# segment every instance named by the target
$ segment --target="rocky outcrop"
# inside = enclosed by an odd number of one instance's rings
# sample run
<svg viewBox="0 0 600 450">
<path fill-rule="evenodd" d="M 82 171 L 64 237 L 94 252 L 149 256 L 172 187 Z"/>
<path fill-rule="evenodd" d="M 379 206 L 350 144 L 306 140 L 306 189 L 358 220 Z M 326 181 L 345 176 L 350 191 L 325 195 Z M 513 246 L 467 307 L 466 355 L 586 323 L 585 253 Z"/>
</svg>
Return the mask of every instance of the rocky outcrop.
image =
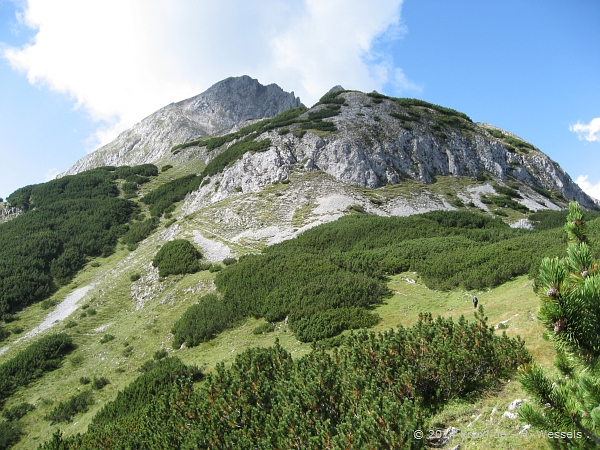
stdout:
<svg viewBox="0 0 600 450">
<path fill-rule="evenodd" d="M 95 167 L 110 165 L 132 165 L 156 162 L 170 156 L 170 150 L 173 146 L 198 137 L 223 134 L 246 121 L 272 117 L 288 109 L 300 106 L 302 102 L 292 93 L 287 93 L 275 84 L 264 86 L 248 76 L 228 78 L 214 85 L 203 93 L 189 99 L 168 105 L 147 117 L 130 129 L 122 133 L 113 141 L 81 159 L 62 175 L 73 174 Z"/>
<path fill-rule="evenodd" d="M 236 188 L 240 188 L 245 192 L 256 192 L 264 186 L 287 178 L 294 165 L 302 164 L 306 170 L 321 170 L 343 183 L 370 188 L 399 183 L 409 178 L 427 184 L 434 183 L 436 176 L 477 177 L 483 175 L 498 180 L 510 180 L 560 193 L 568 199 L 575 200 L 587 208 L 594 208 L 595 204 L 556 162 L 534 147 L 522 152 L 509 150 L 507 145 L 488 132 L 490 125 L 465 122 L 462 127 L 439 128 L 439 112 L 422 108 L 420 121 L 411 121 L 409 127 L 396 117 L 406 113 L 396 102 L 390 100 L 374 103 L 369 95 L 358 92 L 346 92 L 339 95 L 346 100 L 338 116 L 325 119 L 334 123 L 338 130 L 334 132 L 309 131 L 299 138 L 298 125 L 291 125 L 290 132 L 282 135 L 276 130 L 264 134 L 257 139 L 270 138 L 272 144 L 269 151 L 252 154 L 248 153 L 217 177 L 221 182 L 217 192 L 211 191 L 210 197 L 216 201 L 221 199 Z M 326 106 L 321 105 L 306 112 L 302 117 Z M 517 137 L 505 131 L 506 136 Z"/>
<path fill-rule="evenodd" d="M 587 208 L 597 207 L 595 202 L 581 190 L 558 165 L 538 149 L 509 132 L 485 123 L 472 123 L 465 114 L 421 102 L 399 102 L 376 93 L 366 94 L 335 86 L 328 93 L 339 92 L 337 99 L 344 103 L 318 104 L 300 116 L 299 121 L 325 120 L 334 123 L 338 131 L 308 130 L 305 135 L 299 122 L 263 133 L 258 139 L 272 139 L 270 151 L 244 155 L 219 175 L 220 185 L 216 192 L 211 183 L 210 199 L 219 200 L 236 188 L 246 191 L 256 191 L 268 184 L 286 179 L 294 165 L 302 164 L 307 171 L 321 170 L 343 183 L 369 188 L 398 183 L 408 179 L 430 184 L 439 176 L 474 177 L 486 176 L 498 180 L 511 180 L 562 194 L 566 199 L 575 200 Z M 188 147 L 175 158 L 170 150 L 174 146 L 202 136 L 221 135 L 262 118 L 272 117 L 288 109 L 300 106 L 300 100 L 275 85 L 263 86 L 256 80 L 245 76 L 223 80 L 196 97 L 166 106 L 119 136 L 116 140 L 77 162 L 67 173 L 75 173 L 97 166 L 165 162 L 176 164 L 199 158 L 207 163 L 235 141 L 209 153 L 204 147 Z"/>
</svg>

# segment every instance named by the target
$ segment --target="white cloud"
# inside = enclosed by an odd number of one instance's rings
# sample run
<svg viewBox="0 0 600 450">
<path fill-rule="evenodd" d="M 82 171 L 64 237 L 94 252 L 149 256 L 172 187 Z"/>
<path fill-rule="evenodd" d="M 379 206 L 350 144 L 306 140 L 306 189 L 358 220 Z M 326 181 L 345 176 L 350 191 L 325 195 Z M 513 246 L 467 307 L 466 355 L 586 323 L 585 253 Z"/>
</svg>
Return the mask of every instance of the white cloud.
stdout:
<svg viewBox="0 0 600 450">
<path fill-rule="evenodd" d="M 600 200 L 600 179 L 596 184 L 592 184 L 592 183 L 588 181 L 588 175 L 580 175 L 575 181 L 579 186 L 582 190 L 592 197 L 596 199 Z"/>
<path fill-rule="evenodd" d="M 62 171 L 60 171 L 56 168 L 49 168 L 44 175 L 45 181 L 50 181 L 56 178 L 56 176 Z"/>
<path fill-rule="evenodd" d="M 397 89 L 418 91 L 419 87 L 408 79 L 401 70 L 373 50 L 378 40 L 398 39 L 405 31 L 400 21 L 401 0 L 381 0 L 377 2 L 365 2 L 361 0 L 300 1 L 262 0 L 203 2 L 188 0 L 130 0 L 126 2 L 119 0 L 28 0 L 22 19 L 27 26 L 37 31 L 34 40 L 22 48 L 8 48 L 3 55 L 14 68 L 25 73 L 30 82 L 68 95 L 96 121 L 102 122 L 95 137 L 97 143 L 106 143 L 122 131 L 162 106 L 200 93 L 216 82 L 229 76 L 250 75 L 265 84 L 276 83 L 286 90 L 295 92 L 305 104 L 311 105 L 332 86 L 340 84 L 349 89 L 381 91 L 388 82 Z"/>
<path fill-rule="evenodd" d="M 394 71 L 394 78 L 392 82 L 396 90 L 402 93 L 407 92 L 414 92 L 418 93 L 422 92 L 423 86 L 416 84 L 408 79 L 404 72 L 401 68 L 395 68 Z"/>
<path fill-rule="evenodd" d="M 600 141 L 600 117 L 591 120 L 589 124 L 586 124 L 579 122 L 576 124 L 569 127 L 570 130 L 579 134 L 579 139 L 584 139 L 588 141 Z"/>
</svg>

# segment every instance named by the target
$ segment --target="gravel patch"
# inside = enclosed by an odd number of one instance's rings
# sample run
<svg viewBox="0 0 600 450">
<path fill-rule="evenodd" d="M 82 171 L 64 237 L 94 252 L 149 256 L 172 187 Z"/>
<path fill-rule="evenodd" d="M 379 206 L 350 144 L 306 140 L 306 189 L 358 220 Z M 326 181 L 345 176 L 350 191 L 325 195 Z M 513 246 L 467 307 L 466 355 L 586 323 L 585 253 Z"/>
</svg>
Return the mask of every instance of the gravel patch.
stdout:
<svg viewBox="0 0 600 450">
<path fill-rule="evenodd" d="M 318 205 L 312 212 L 313 214 L 320 215 L 328 215 L 331 213 L 335 213 L 340 212 L 346 210 L 350 206 L 359 202 L 354 198 L 349 196 L 336 194 L 325 197 L 321 197 L 316 200 Z"/>
<path fill-rule="evenodd" d="M 443 205 L 437 202 L 427 195 L 421 195 L 417 196 L 413 196 L 410 201 L 404 198 L 395 198 L 386 205 L 385 209 L 393 216 L 401 216 L 401 217 L 430 212 L 434 210 L 444 209 Z"/>
<path fill-rule="evenodd" d="M 222 243 L 205 237 L 198 231 L 194 229 L 193 234 L 193 239 L 196 244 L 202 248 L 203 258 L 210 262 L 220 262 L 224 259 L 232 256 L 231 249 L 226 245 Z"/>
<path fill-rule="evenodd" d="M 168 287 L 166 282 L 159 282 L 158 268 L 153 267 L 152 262 L 146 265 L 146 270 L 141 274 L 141 278 L 131 284 L 130 293 L 131 298 L 136 302 L 135 311 L 141 310 L 145 303 L 158 297 L 166 287 Z"/>
<path fill-rule="evenodd" d="M 24 339 L 27 339 L 33 337 L 59 323 L 65 319 L 70 315 L 78 308 L 78 304 L 83 297 L 96 285 L 92 283 L 84 287 L 75 290 L 66 296 L 64 300 L 56 306 L 54 310 L 48 314 L 40 325 L 29 332 L 14 342 L 16 343 Z"/>
<path fill-rule="evenodd" d="M 109 323 L 94 329 L 93 331 L 97 333 L 102 332 L 109 328 L 112 324 L 113 323 Z"/>
<path fill-rule="evenodd" d="M 534 228 L 529 219 L 525 218 L 520 220 L 519 220 L 510 224 L 510 227 L 513 228 L 529 229 L 531 230 Z"/>
<path fill-rule="evenodd" d="M 524 195 L 524 198 L 517 201 L 522 204 L 528 208 L 533 211 L 544 210 L 548 209 L 553 210 L 560 210 L 560 208 L 548 200 L 540 196 L 539 197 L 540 201 L 541 201 L 545 204 L 542 205 L 535 199 L 530 198 Z"/>
<path fill-rule="evenodd" d="M 234 242 L 238 243 L 241 239 L 245 239 L 258 241 L 267 238 L 271 238 L 277 235 L 281 232 L 280 228 L 276 226 L 269 226 L 260 229 L 254 230 L 246 230 L 231 239 Z"/>
<path fill-rule="evenodd" d="M 179 232 L 181 230 L 181 226 L 179 224 L 175 224 L 164 230 L 160 235 L 160 239 L 167 241 L 173 240 L 175 237 Z"/>
</svg>

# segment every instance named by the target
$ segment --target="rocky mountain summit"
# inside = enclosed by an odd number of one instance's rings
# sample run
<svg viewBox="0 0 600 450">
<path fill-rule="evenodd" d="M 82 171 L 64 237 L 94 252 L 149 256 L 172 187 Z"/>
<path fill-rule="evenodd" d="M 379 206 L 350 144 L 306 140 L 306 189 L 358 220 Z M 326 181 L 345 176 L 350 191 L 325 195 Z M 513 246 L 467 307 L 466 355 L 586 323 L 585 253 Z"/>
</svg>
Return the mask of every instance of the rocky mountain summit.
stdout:
<svg viewBox="0 0 600 450">
<path fill-rule="evenodd" d="M 130 129 L 122 133 L 113 141 L 81 159 L 62 175 L 74 174 L 95 167 L 110 165 L 134 165 L 158 161 L 170 155 L 169 151 L 175 144 L 199 137 L 223 134 L 246 121 L 272 117 L 284 111 L 301 105 L 300 99 L 285 91 L 275 84 L 265 86 L 248 76 L 228 78 L 215 84 L 206 91 L 194 97 L 165 106 L 144 119 Z"/>
<path fill-rule="evenodd" d="M 212 183 L 201 190 L 204 194 L 195 196 L 209 203 L 220 200 L 235 190 L 245 192 L 257 192 L 266 185 L 288 179 L 293 171 L 322 171 L 344 184 L 373 189 L 412 180 L 428 185 L 434 183 L 437 177 L 446 176 L 519 183 L 530 188 L 529 192 L 538 197 L 538 205 L 529 205 L 534 210 L 543 208 L 543 199 L 553 191 L 564 198 L 576 200 L 588 208 L 594 208 L 595 204 L 556 163 L 534 146 L 511 133 L 485 123 L 474 123 L 465 115 L 449 109 L 410 99 L 393 99 L 377 94 L 367 94 L 336 89 L 327 94 L 321 102 L 298 116 L 295 123 L 269 130 L 256 137 L 256 141 L 269 139 L 268 151 L 245 153 L 241 159 L 234 161 L 220 174 L 213 177 Z M 214 156 L 199 142 L 197 146 L 185 147 L 182 152 L 208 161 Z M 233 144 L 226 144 L 213 152 L 220 153 Z M 334 99 L 337 103 L 326 103 Z"/>
<path fill-rule="evenodd" d="M 534 210 L 544 208 L 544 197 L 549 198 L 553 192 L 565 199 L 576 200 L 586 208 L 596 208 L 595 202 L 581 190 L 559 166 L 532 144 L 507 131 L 486 123 L 475 123 L 464 113 L 415 99 L 392 98 L 376 93 L 349 91 L 338 85 L 333 88 L 311 109 L 304 107 L 293 93 L 286 93 L 276 85 L 262 86 L 257 80 L 244 76 L 223 80 L 196 97 L 166 106 L 121 135 L 114 141 L 79 161 L 65 173 L 72 174 L 97 166 L 150 163 L 188 165 L 192 160 L 208 164 L 216 158 L 225 159 L 226 164 L 210 174 L 212 180 L 205 180 L 202 189 L 194 195 L 196 206 L 211 204 L 237 192 L 257 192 L 269 184 L 289 179 L 292 170 L 301 169 L 307 172 L 322 171 L 343 184 L 373 189 L 410 180 L 430 185 L 440 176 L 462 177 L 520 183 L 535 191 L 538 199 L 528 206 Z M 256 146 L 232 158 L 226 154 L 240 152 L 242 141 L 253 141 Z M 479 199 L 464 198 L 477 204 Z"/>
</svg>

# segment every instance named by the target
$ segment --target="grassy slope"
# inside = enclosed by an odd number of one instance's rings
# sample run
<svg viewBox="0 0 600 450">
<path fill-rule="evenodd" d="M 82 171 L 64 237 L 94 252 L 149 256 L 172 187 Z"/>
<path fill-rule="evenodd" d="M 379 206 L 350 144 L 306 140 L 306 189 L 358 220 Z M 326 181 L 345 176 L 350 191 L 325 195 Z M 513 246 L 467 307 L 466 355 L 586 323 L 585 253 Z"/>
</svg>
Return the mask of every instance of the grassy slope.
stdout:
<svg viewBox="0 0 600 450">
<path fill-rule="evenodd" d="M 490 324 L 496 325 L 509 319 L 505 332 L 511 337 L 521 336 L 526 342 L 526 346 L 538 363 L 547 368 L 552 366 L 554 352 L 551 343 L 542 338 L 543 329 L 535 318 L 539 307 L 539 298 L 533 293 L 531 280 L 524 276 L 518 277 L 492 290 L 471 292 L 459 291 L 441 292 L 429 289 L 421 283 L 418 275 L 411 273 L 403 273 L 391 278 L 389 285 L 395 295 L 377 310 L 384 320 L 375 329 L 386 329 L 396 324 L 411 325 L 417 321 L 420 312 L 431 312 L 435 315 L 457 318 L 464 314 L 467 319 L 471 319 L 473 314 L 472 295 L 476 295 L 480 303 L 484 308 Z M 527 398 L 518 381 L 512 380 L 495 393 L 487 394 L 482 398 L 473 402 L 456 400 L 430 421 L 429 429 L 444 429 L 450 426 L 459 428 L 465 433 L 463 439 L 457 437 L 445 448 L 451 448 L 460 443 L 462 449 L 513 449 L 517 448 L 530 449 L 547 448 L 543 439 L 521 437 L 518 433 L 524 426 L 518 419 L 514 420 L 502 417 L 508 406 L 515 399 L 523 399 Z M 505 437 L 501 438 L 467 437 L 467 433 L 485 433 L 504 433 Z"/>
<path fill-rule="evenodd" d="M 49 437 L 54 429 L 43 417 L 60 401 L 65 399 L 82 387 L 78 381 L 81 376 L 107 376 L 112 383 L 96 394 L 96 402 L 87 414 L 76 416 L 73 423 L 59 425 L 60 429 L 67 434 L 83 432 L 95 413 L 120 390 L 138 375 L 137 368 L 159 348 L 164 347 L 187 363 L 191 363 L 211 370 L 218 361 L 232 362 L 235 355 L 252 346 L 271 346 L 278 337 L 282 345 L 297 357 L 311 350 L 309 345 L 298 342 L 282 323 L 274 333 L 256 336 L 251 332 L 261 321 L 250 319 L 238 328 L 223 333 L 212 341 L 195 348 L 174 351 L 170 347 L 170 327 L 199 294 L 185 293 L 186 289 L 208 284 L 213 275 L 208 272 L 201 273 L 173 279 L 179 280 L 139 311 L 134 311 L 128 293 L 129 282 L 125 276 L 115 287 L 108 299 L 103 302 L 92 302 L 98 311 L 96 316 L 79 319 L 80 310 L 72 316 L 80 324 L 70 330 L 79 346 L 62 368 L 46 376 L 14 396 L 7 406 L 26 401 L 37 405 L 37 409 L 24 417 L 23 423 L 28 435 L 15 448 L 32 448 Z M 393 276 L 388 284 L 395 294 L 377 309 L 383 320 L 375 329 L 382 330 L 401 324 L 409 326 L 415 322 L 420 312 L 430 311 L 435 314 L 457 317 L 464 313 L 470 319 L 473 310 L 470 296 L 463 291 L 440 292 L 427 289 L 413 273 Z M 512 318 L 506 331 L 511 336 L 519 334 L 526 339 L 527 345 L 539 362 L 546 366 L 551 363 L 552 348 L 548 342 L 542 340 L 542 329 L 531 317 L 537 310 L 538 301 L 531 289 L 531 282 L 525 277 L 521 277 L 490 291 L 476 293 L 492 324 Z M 499 419 L 509 403 L 516 398 L 524 398 L 518 383 L 510 382 L 494 396 L 489 396 L 473 404 L 457 402 L 436 418 L 447 426 L 453 425 L 464 428 L 474 414 L 485 414 L 470 430 L 479 431 L 490 429 L 514 433 L 522 426 L 519 422 L 505 419 L 492 423 L 483 421 L 495 406 L 499 412 L 494 416 Z M 92 279 L 94 269 L 89 268 L 74 281 L 82 285 Z M 120 258 L 115 254 L 94 271 L 105 271 Z M 46 312 L 37 307 L 32 307 L 27 312 L 31 320 L 36 316 L 41 319 Z M 113 334 L 117 339 L 101 345 L 98 340 L 106 333 Z M 124 342 L 129 342 L 134 351 L 130 357 L 123 357 Z M 503 448 L 503 441 L 485 443 L 492 448 Z M 112 324 L 104 332 L 93 332 L 97 327 Z M 480 448 L 474 440 L 469 446 L 463 448 Z M 125 368 L 125 372 L 116 372 L 119 367 Z M 171 304 L 169 297 L 178 299 Z M 63 323 L 55 328 L 62 329 Z"/>
<path fill-rule="evenodd" d="M 46 375 L 25 389 L 21 389 L 7 403 L 7 408 L 24 401 L 35 404 L 38 408 L 21 419 L 26 435 L 15 448 L 33 448 L 50 437 L 55 427 L 42 418 L 60 402 L 84 388 L 79 382 L 80 377 L 106 376 L 112 383 L 94 394 L 96 402 L 87 413 L 76 416 L 72 423 L 58 425 L 66 435 L 84 431 L 95 413 L 138 375 L 137 369 L 160 348 L 166 348 L 184 361 L 211 370 L 218 361 L 231 362 L 235 355 L 252 346 L 271 346 L 278 337 L 283 346 L 297 357 L 311 350 L 309 345 L 298 342 L 282 323 L 274 333 L 256 336 L 251 331 L 262 322 L 251 318 L 238 328 L 223 333 L 210 342 L 191 349 L 171 350 L 171 326 L 199 296 L 211 289 L 214 275 L 208 272 L 185 276 L 171 277 L 163 282 L 164 290 L 137 311 L 130 295 L 131 287 L 130 275 L 137 272 L 145 276 L 151 271 L 147 264 L 167 237 L 162 237 L 164 218 L 159 229 L 133 253 L 120 246 L 116 253 L 107 258 L 98 258 L 99 267 L 88 266 L 67 286 L 58 291 L 52 298 L 60 302 L 70 291 L 97 281 L 102 281 L 80 302 L 80 308 L 71 317 L 51 328 L 50 332 L 62 331 L 69 320 L 75 320 L 79 325 L 67 330 L 73 337 L 78 347 L 61 369 Z M 299 173 L 292 175 L 292 184 L 268 186 L 259 194 L 241 194 L 234 200 L 229 199 L 209 207 L 177 222 L 185 236 L 200 225 L 227 237 L 235 236 L 236 230 L 225 230 L 222 223 L 214 222 L 212 211 L 225 207 L 252 215 L 261 209 L 264 215 L 258 219 L 266 226 L 280 222 L 280 204 L 286 202 L 288 193 L 304 191 L 307 206 L 298 205 L 288 219 L 297 227 L 309 222 L 315 199 L 324 194 L 311 183 L 313 177 L 328 178 L 323 173 Z M 464 292 L 439 292 L 427 289 L 412 273 L 391 277 L 390 287 L 396 294 L 377 309 L 383 320 L 375 329 L 382 330 L 401 324 L 410 326 L 422 311 L 456 317 L 464 313 L 470 320 L 472 312 L 471 298 Z M 529 348 L 540 363 L 547 365 L 551 364 L 552 347 L 541 339 L 541 327 L 530 317 L 537 312 L 538 299 L 533 295 L 529 279 L 521 277 L 491 291 L 476 293 L 493 324 L 512 318 L 506 331 L 510 335 L 519 334 L 526 339 Z M 497 406 L 500 417 L 510 400 L 524 397 L 517 382 L 509 384 L 495 396 L 470 404 L 456 404 L 437 418 L 446 424 L 464 428 L 473 414 L 487 413 Z M 8 325 L 24 328 L 23 334 L 37 326 L 50 311 L 34 305 L 19 314 L 20 320 Z M 350 189 L 359 197 L 376 196 L 384 200 L 404 195 L 411 196 L 414 186 L 391 186 L 368 192 L 357 188 Z M 170 179 L 201 170 L 202 163 L 178 166 L 161 174 L 142 189 L 146 191 Z M 462 184 L 453 184 L 444 178 L 432 186 L 418 185 L 429 195 L 441 194 L 449 189 L 463 191 L 471 182 L 460 180 Z M 10 358 L 32 341 L 13 342 L 20 336 L 13 335 L 1 345 L 10 345 L 9 351 L 0 357 L 0 362 Z M 225 241 L 236 254 L 262 247 L 262 243 L 241 241 L 237 246 Z M 502 429 L 512 432 L 521 426 L 517 421 L 501 421 Z M 97 315 L 81 318 L 83 303 L 97 310 Z M 117 338 L 105 344 L 98 342 L 106 332 Z M 130 356 L 123 356 L 126 343 L 135 349 Z M 484 424 L 483 417 L 469 429 L 478 430 Z M 492 448 L 511 448 L 499 446 L 485 442 Z M 406 282 L 406 278 L 415 279 L 415 284 Z M 300 185 L 306 181 L 307 191 Z M 94 331 L 107 325 L 106 330 Z"/>
</svg>

